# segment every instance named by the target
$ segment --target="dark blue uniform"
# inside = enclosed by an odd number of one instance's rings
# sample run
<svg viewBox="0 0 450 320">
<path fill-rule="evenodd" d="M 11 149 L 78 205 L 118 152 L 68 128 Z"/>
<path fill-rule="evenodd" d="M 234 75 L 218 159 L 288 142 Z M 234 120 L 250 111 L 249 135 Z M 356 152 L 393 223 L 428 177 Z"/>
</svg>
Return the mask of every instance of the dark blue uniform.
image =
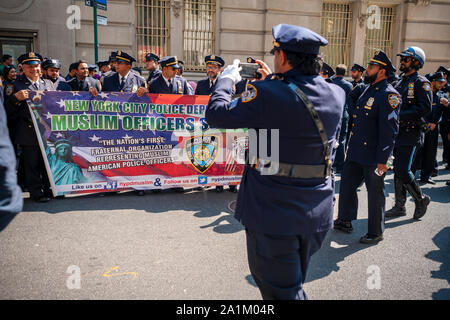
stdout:
<svg viewBox="0 0 450 320">
<path fill-rule="evenodd" d="M 171 79 L 171 84 L 168 86 L 161 73 L 160 75 L 151 81 L 148 88 L 150 93 L 167 94 L 180 94 L 189 95 L 191 91 L 189 89 L 187 82 L 184 78 L 178 77 Z"/>
<path fill-rule="evenodd" d="M 351 221 L 356 219 L 358 206 L 357 189 L 364 180 L 368 193 L 368 234 L 379 237 L 384 231 L 384 213 L 385 209 L 384 176 L 379 176 L 374 172 L 378 164 L 386 164 L 393 151 L 396 136 L 398 132 L 398 119 L 401 97 L 386 79 L 366 88 L 358 100 L 352 114 L 352 125 L 348 145 L 347 156 L 342 173 L 340 189 L 338 219 L 345 221 Z"/>
<path fill-rule="evenodd" d="M 347 137 L 347 128 L 349 115 L 348 110 L 348 104 L 349 96 L 352 91 L 352 86 L 350 82 L 346 81 L 342 76 L 336 76 L 332 79 L 333 83 L 337 85 L 344 90 L 346 97 L 346 102 L 343 113 L 340 134 L 338 142 L 339 144 L 338 148 L 336 152 L 336 157 L 333 165 L 336 169 L 337 173 L 341 171 L 344 163 L 345 155 L 345 148 Z"/>
<path fill-rule="evenodd" d="M 103 91 L 110 92 L 136 92 L 139 87 L 146 87 L 146 82 L 144 78 L 137 74 L 130 71 L 122 86 L 120 80 L 119 73 L 114 73 L 104 78 L 102 87 Z"/>
<path fill-rule="evenodd" d="M 53 83 L 56 90 L 59 91 L 71 91 L 71 87 L 70 86 L 67 82 L 63 77 L 59 76 L 59 78 Z"/>
<path fill-rule="evenodd" d="M 69 85 L 71 89 L 71 91 L 88 91 L 92 87 L 96 88 L 99 93 L 102 89 L 101 86 L 100 81 L 89 76 L 80 81 L 76 77 L 66 83 L 70 84 Z"/>
<path fill-rule="evenodd" d="M 217 79 L 212 86 L 209 78 L 205 78 L 205 79 L 200 80 L 197 82 L 197 86 L 195 91 L 195 95 L 211 95 L 217 83 Z"/>
<path fill-rule="evenodd" d="M 420 180 L 425 183 L 429 182 L 433 183 L 431 176 L 435 166 L 438 144 L 438 125 L 441 120 L 445 107 L 440 103 L 441 98 L 449 98 L 442 92 L 440 91 L 433 94 L 432 112 L 425 116 L 424 118 L 427 125 L 433 124 L 437 125 L 434 129 L 427 132 L 425 134 L 423 146 L 417 148 L 417 150 L 414 162 L 414 174 L 417 169 L 420 169 Z"/>
<path fill-rule="evenodd" d="M 357 85 L 365 83 L 364 82 L 362 78 L 358 81 L 354 80 L 351 82 L 353 88 L 355 88 Z"/>
<path fill-rule="evenodd" d="M 301 287 L 305 280 L 310 258 L 320 247 L 326 233 L 332 226 L 334 186 L 334 178 L 307 179 L 278 176 L 262 175 L 258 171 L 246 165 L 239 190 L 235 217 L 246 227 L 248 256 L 251 273 L 259 287 L 264 299 L 305 299 L 306 295 Z M 318 131 L 304 104 L 296 94 L 284 81 L 278 80 L 255 81 L 248 85 L 246 95 L 231 101 L 233 82 L 225 78 L 219 80 L 209 102 L 205 115 L 207 123 L 218 128 L 255 128 L 259 135 L 259 129 L 279 129 L 279 163 L 298 164 L 324 164 L 323 148 Z M 284 79 L 297 85 L 308 96 L 324 125 L 329 144 L 333 146 L 338 133 L 345 100 L 344 92 L 334 84 L 329 84 L 320 76 L 305 76 L 293 69 L 283 75 Z"/>
<path fill-rule="evenodd" d="M 28 105 L 26 101 L 19 101 L 14 95 L 21 90 L 32 90 L 55 91 L 55 87 L 51 81 L 46 79 L 38 79 L 36 86 L 32 83 L 24 76 L 20 76 L 12 84 L 12 90 L 8 94 L 5 100 L 6 111 L 10 120 L 12 116 L 15 120 L 13 143 L 21 146 L 23 158 L 23 166 L 25 173 L 26 185 L 30 193 L 31 197 L 36 199 L 44 195 L 51 195 L 50 185 L 41 152 L 38 142 Z"/>
<path fill-rule="evenodd" d="M 149 84 L 153 79 L 157 77 L 162 73 L 161 70 L 157 69 L 156 68 L 153 72 L 149 73 L 149 75 L 147 79 L 147 84 Z"/>
<path fill-rule="evenodd" d="M 13 147 L 9 138 L 6 113 L 3 106 L 3 88 L 0 81 L 0 214 L 19 213 L 22 209 L 23 201 L 21 188 L 17 185 L 16 166 L 16 159 Z"/>
</svg>

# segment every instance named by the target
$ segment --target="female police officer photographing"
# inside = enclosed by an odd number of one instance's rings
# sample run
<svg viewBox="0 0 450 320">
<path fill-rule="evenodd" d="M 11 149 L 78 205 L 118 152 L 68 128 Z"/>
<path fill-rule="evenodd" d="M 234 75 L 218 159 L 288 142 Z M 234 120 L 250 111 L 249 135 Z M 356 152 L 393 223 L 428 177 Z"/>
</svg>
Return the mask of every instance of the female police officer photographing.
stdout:
<svg viewBox="0 0 450 320">
<path fill-rule="evenodd" d="M 261 66 L 262 81 L 255 81 L 247 85 L 247 90 L 241 97 L 231 101 L 233 85 L 240 80 L 238 59 L 224 70 L 212 94 L 206 112 L 206 121 L 212 126 L 218 128 L 256 128 L 256 135 L 262 140 L 263 134 L 261 129 L 277 129 L 279 133 L 278 149 L 280 158 L 277 163 L 271 162 L 277 170 L 271 175 L 265 175 L 262 164 L 265 160 L 262 154 L 257 154 L 250 139 L 250 154 L 256 154 L 256 159 L 246 166 L 239 191 L 235 216 L 246 228 L 248 258 L 250 271 L 261 292 L 263 299 L 307 299 L 302 287 L 305 280 L 310 257 L 319 249 L 328 230 L 332 227 L 334 184 L 334 179 L 331 173 L 331 165 L 335 152 L 333 146 L 338 135 L 346 95 L 342 89 L 320 77 L 321 60 L 318 54 L 321 46 L 327 45 L 327 40 L 308 29 L 291 25 L 281 24 L 273 27 L 274 45 L 272 52 L 274 56 L 275 75 L 268 76 L 270 69 L 261 61 L 257 61 Z"/>
</svg>

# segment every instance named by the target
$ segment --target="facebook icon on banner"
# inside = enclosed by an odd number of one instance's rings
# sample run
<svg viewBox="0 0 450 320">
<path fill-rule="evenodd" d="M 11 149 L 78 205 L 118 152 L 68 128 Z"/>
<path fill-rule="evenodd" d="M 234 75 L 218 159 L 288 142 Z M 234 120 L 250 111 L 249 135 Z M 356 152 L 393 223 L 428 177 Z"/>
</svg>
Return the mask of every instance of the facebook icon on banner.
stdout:
<svg viewBox="0 0 450 320">
<path fill-rule="evenodd" d="M 207 182 L 207 176 L 199 176 L 198 179 L 198 184 L 205 185 L 203 184 L 207 184 L 208 180 Z"/>
</svg>

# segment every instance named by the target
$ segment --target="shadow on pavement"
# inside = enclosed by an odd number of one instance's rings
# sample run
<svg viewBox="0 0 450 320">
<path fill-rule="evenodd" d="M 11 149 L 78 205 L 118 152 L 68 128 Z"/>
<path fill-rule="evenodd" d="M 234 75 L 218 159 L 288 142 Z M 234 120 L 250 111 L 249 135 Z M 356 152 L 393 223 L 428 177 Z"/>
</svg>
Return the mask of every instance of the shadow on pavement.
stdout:
<svg viewBox="0 0 450 320">
<path fill-rule="evenodd" d="M 215 221 L 199 228 L 208 228 L 212 227 L 214 232 L 226 234 L 230 234 L 244 230 L 243 226 L 231 215 L 228 209 L 228 204 L 237 198 L 237 194 L 226 191 L 218 194 L 212 187 L 201 191 L 185 190 L 185 193 L 178 193 L 171 190 L 165 190 L 159 193 L 152 193 L 147 190 L 145 196 L 137 196 L 134 192 L 120 193 L 121 194 L 113 193 L 102 196 L 98 194 L 94 194 L 76 197 L 67 197 L 63 199 L 54 199 L 47 203 L 36 203 L 29 199 L 25 199 L 23 212 L 44 212 L 52 214 L 64 213 L 70 211 L 92 211 L 99 210 L 103 211 L 114 210 L 142 210 L 148 213 L 155 214 L 170 211 L 180 210 L 195 211 L 194 216 L 201 219 L 219 216 Z"/>
<path fill-rule="evenodd" d="M 450 285 L 450 227 L 445 227 L 437 234 L 432 239 L 435 244 L 439 249 L 437 250 L 431 251 L 426 254 L 425 257 L 431 260 L 441 263 L 439 270 L 435 271 L 431 271 L 431 277 L 437 279 L 441 279 L 446 280 Z M 450 288 L 444 288 L 432 294 L 432 298 L 435 300 L 450 300 Z"/>
<path fill-rule="evenodd" d="M 331 230 L 328 233 L 318 252 L 312 256 L 306 278 L 306 282 L 311 282 L 325 277 L 329 275 L 333 272 L 339 271 L 340 267 L 338 266 L 339 262 L 344 261 L 345 258 L 359 251 L 370 247 L 371 246 L 359 243 L 359 239 L 365 234 L 367 233 L 367 219 L 351 221 L 354 229 L 350 235 L 339 231 Z"/>
<path fill-rule="evenodd" d="M 6 214 L 0 214 L 0 232 L 6 228 L 10 222 L 14 219 L 17 214 L 15 213 L 10 213 Z"/>
</svg>

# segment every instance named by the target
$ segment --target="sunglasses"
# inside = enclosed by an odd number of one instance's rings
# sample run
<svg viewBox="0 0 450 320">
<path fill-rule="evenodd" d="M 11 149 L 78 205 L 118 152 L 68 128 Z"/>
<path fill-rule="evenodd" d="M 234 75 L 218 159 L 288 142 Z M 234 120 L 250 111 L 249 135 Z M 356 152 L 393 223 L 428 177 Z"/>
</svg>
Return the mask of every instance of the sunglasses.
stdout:
<svg viewBox="0 0 450 320">
<path fill-rule="evenodd" d="M 410 57 L 401 57 L 400 60 L 402 62 L 409 62 L 410 61 Z"/>
</svg>

